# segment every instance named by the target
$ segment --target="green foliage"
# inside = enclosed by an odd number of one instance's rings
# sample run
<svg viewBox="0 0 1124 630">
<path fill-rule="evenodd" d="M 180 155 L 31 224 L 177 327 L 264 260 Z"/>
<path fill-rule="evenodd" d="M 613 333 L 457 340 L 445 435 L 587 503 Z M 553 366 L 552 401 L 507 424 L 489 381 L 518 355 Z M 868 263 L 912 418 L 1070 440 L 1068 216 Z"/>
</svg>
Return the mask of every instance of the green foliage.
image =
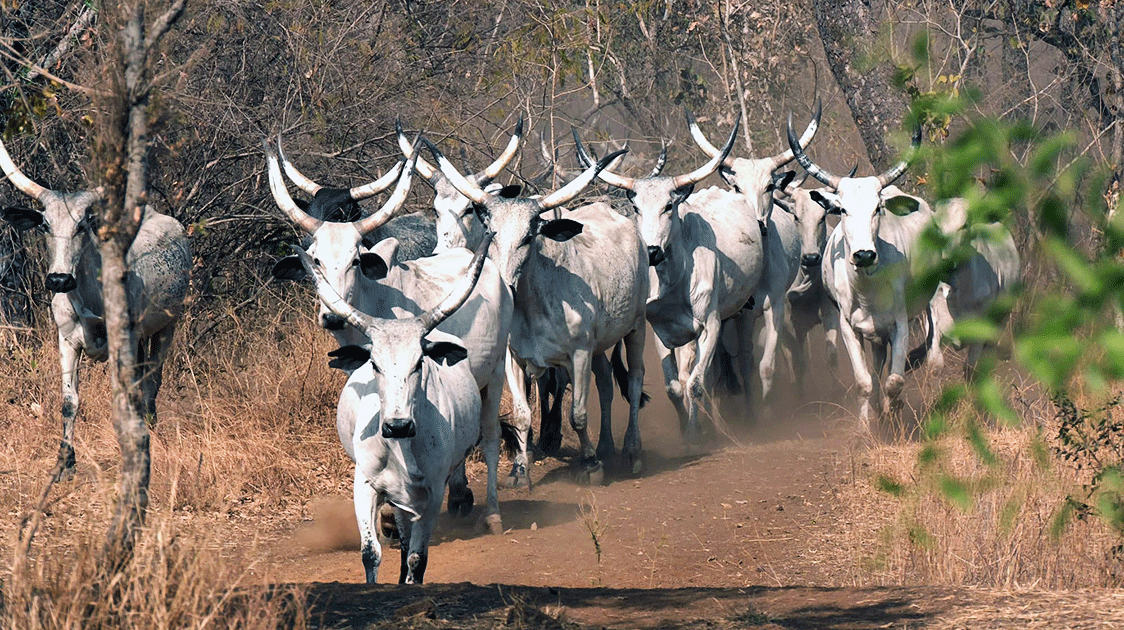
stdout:
<svg viewBox="0 0 1124 630">
<path fill-rule="evenodd" d="M 1055 521 L 1055 528 L 1063 528 L 1071 518 L 1084 519 L 1094 515 L 1100 517 L 1115 531 L 1124 536 L 1124 477 L 1121 473 L 1124 462 L 1124 420 L 1121 416 L 1124 397 L 1118 394 L 1103 405 L 1093 410 L 1081 408 L 1067 395 L 1059 394 L 1054 397 L 1055 416 L 1059 426 L 1055 454 L 1078 470 L 1090 473 L 1088 481 L 1083 483 L 1081 495 L 1071 495 Z"/>
</svg>

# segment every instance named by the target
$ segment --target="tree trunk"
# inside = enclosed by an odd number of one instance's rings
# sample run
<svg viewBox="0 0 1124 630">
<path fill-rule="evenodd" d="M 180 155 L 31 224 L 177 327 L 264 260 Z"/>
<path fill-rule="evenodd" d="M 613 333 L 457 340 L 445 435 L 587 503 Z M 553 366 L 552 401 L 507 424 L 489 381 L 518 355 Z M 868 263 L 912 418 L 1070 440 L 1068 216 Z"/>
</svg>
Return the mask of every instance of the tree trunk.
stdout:
<svg viewBox="0 0 1124 630">
<path fill-rule="evenodd" d="M 812 0 L 813 11 L 829 66 L 844 95 L 872 163 L 877 170 L 883 170 L 900 159 L 899 151 L 888 142 L 891 132 L 899 129 L 907 104 L 901 90 L 895 87 L 892 80 L 894 71 L 892 64 L 884 59 L 886 53 L 874 49 L 875 33 L 870 22 L 868 0 Z"/>
</svg>

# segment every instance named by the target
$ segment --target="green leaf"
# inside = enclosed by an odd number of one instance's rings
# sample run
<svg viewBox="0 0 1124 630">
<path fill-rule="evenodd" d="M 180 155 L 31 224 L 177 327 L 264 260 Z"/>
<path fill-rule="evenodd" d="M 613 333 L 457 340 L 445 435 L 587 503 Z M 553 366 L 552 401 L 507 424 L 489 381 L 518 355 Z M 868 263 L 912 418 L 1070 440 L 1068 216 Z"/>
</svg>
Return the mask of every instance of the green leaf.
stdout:
<svg viewBox="0 0 1124 630">
<path fill-rule="evenodd" d="M 947 474 L 944 474 L 940 476 L 939 485 L 942 495 L 949 501 L 961 509 L 965 511 L 969 510 L 972 506 L 972 494 L 966 484 L 960 480 Z"/>
</svg>

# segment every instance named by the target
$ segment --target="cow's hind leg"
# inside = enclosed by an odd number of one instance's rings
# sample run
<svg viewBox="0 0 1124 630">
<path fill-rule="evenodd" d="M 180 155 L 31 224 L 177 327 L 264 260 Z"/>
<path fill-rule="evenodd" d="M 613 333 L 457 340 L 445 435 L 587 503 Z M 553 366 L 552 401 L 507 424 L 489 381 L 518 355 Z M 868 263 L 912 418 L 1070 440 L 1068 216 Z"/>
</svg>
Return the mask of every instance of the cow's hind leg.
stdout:
<svg viewBox="0 0 1124 630">
<path fill-rule="evenodd" d="M 175 329 L 174 325 L 170 325 L 140 343 L 141 352 L 138 353 L 137 380 L 141 385 L 144 404 L 145 421 L 150 428 L 155 426 L 157 421 L 157 412 L 156 399 L 162 383 L 163 366 L 172 344 Z"/>
<path fill-rule="evenodd" d="M 561 449 L 562 439 L 561 427 L 562 423 L 562 402 L 568 382 L 565 372 L 556 368 L 552 368 L 538 379 L 538 394 L 540 406 L 540 418 L 539 449 L 545 456 L 556 456 Z"/>
<path fill-rule="evenodd" d="M 611 461 L 615 456 L 616 452 L 612 430 L 612 421 L 611 412 L 614 395 L 613 388 L 612 366 L 608 358 L 602 352 L 593 355 L 592 369 L 599 396 L 601 423 L 600 423 L 598 444 L 596 452 L 598 460 L 603 463 Z"/>
<path fill-rule="evenodd" d="M 465 462 L 462 461 L 458 467 L 453 471 L 448 483 L 448 490 L 447 509 L 450 514 L 462 518 L 469 514 L 474 504 L 474 495 L 468 485 L 465 468 Z"/>
<path fill-rule="evenodd" d="M 687 411 L 685 406 L 683 386 L 679 379 L 679 369 L 674 351 L 668 348 L 656 337 L 655 342 L 656 348 L 660 361 L 665 383 L 665 387 L 668 397 L 676 411 L 680 423 L 681 433 L 685 433 L 687 421 Z"/>
<path fill-rule="evenodd" d="M 376 584 L 379 567 L 381 563 L 381 548 L 374 525 L 377 519 L 376 513 L 377 505 L 376 491 L 370 485 L 356 466 L 354 474 L 353 489 L 353 501 L 361 542 L 361 555 L 365 573 L 366 584 Z"/>
</svg>

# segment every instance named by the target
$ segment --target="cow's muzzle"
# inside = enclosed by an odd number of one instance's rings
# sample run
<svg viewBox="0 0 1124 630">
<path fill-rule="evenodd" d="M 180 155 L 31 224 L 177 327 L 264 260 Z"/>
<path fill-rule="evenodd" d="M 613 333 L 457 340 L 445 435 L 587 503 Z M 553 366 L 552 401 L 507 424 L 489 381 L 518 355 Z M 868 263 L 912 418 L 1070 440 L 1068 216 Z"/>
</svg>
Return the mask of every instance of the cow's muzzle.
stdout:
<svg viewBox="0 0 1124 630">
<path fill-rule="evenodd" d="M 821 253 L 810 253 L 808 254 L 803 254 L 801 258 L 801 264 L 806 267 L 820 267 L 822 260 Z"/>
<path fill-rule="evenodd" d="M 872 266 L 876 262 L 877 258 L 876 252 L 872 250 L 860 250 L 853 253 L 853 261 L 856 267 L 863 268 Z"/>
<path fill-rule="evenodd" d="M 331 331 L 336 331 L 344 329 L 346 323 L 345 319 L 333 313 L 329 313 L 322 316 L 321 320 L 321 324 L 324 329 Z"/>
<path fill-rule="evenodd" d="M 77 287 L 77 283 L 76 279 L 72 274 L 56 273 L 49 273 L 46 279 L 46 285 L 47 289 L 55 293 L 67 293 L 73 290 Z"/>
<path fill-rule="evenodd" d="M 666 259 L 666 255 L 660 246 L 653 245 L 647 247 L 649 266 L 657 266 Z"/>
<path fill-rule="evenodd" d="M 390 439 L 413 438 L 416 434 L 416 424 L 412 419 L 398 420 L 388 419 L 384 419 L 382 426 L 382 437 Z"/>
</svg>

